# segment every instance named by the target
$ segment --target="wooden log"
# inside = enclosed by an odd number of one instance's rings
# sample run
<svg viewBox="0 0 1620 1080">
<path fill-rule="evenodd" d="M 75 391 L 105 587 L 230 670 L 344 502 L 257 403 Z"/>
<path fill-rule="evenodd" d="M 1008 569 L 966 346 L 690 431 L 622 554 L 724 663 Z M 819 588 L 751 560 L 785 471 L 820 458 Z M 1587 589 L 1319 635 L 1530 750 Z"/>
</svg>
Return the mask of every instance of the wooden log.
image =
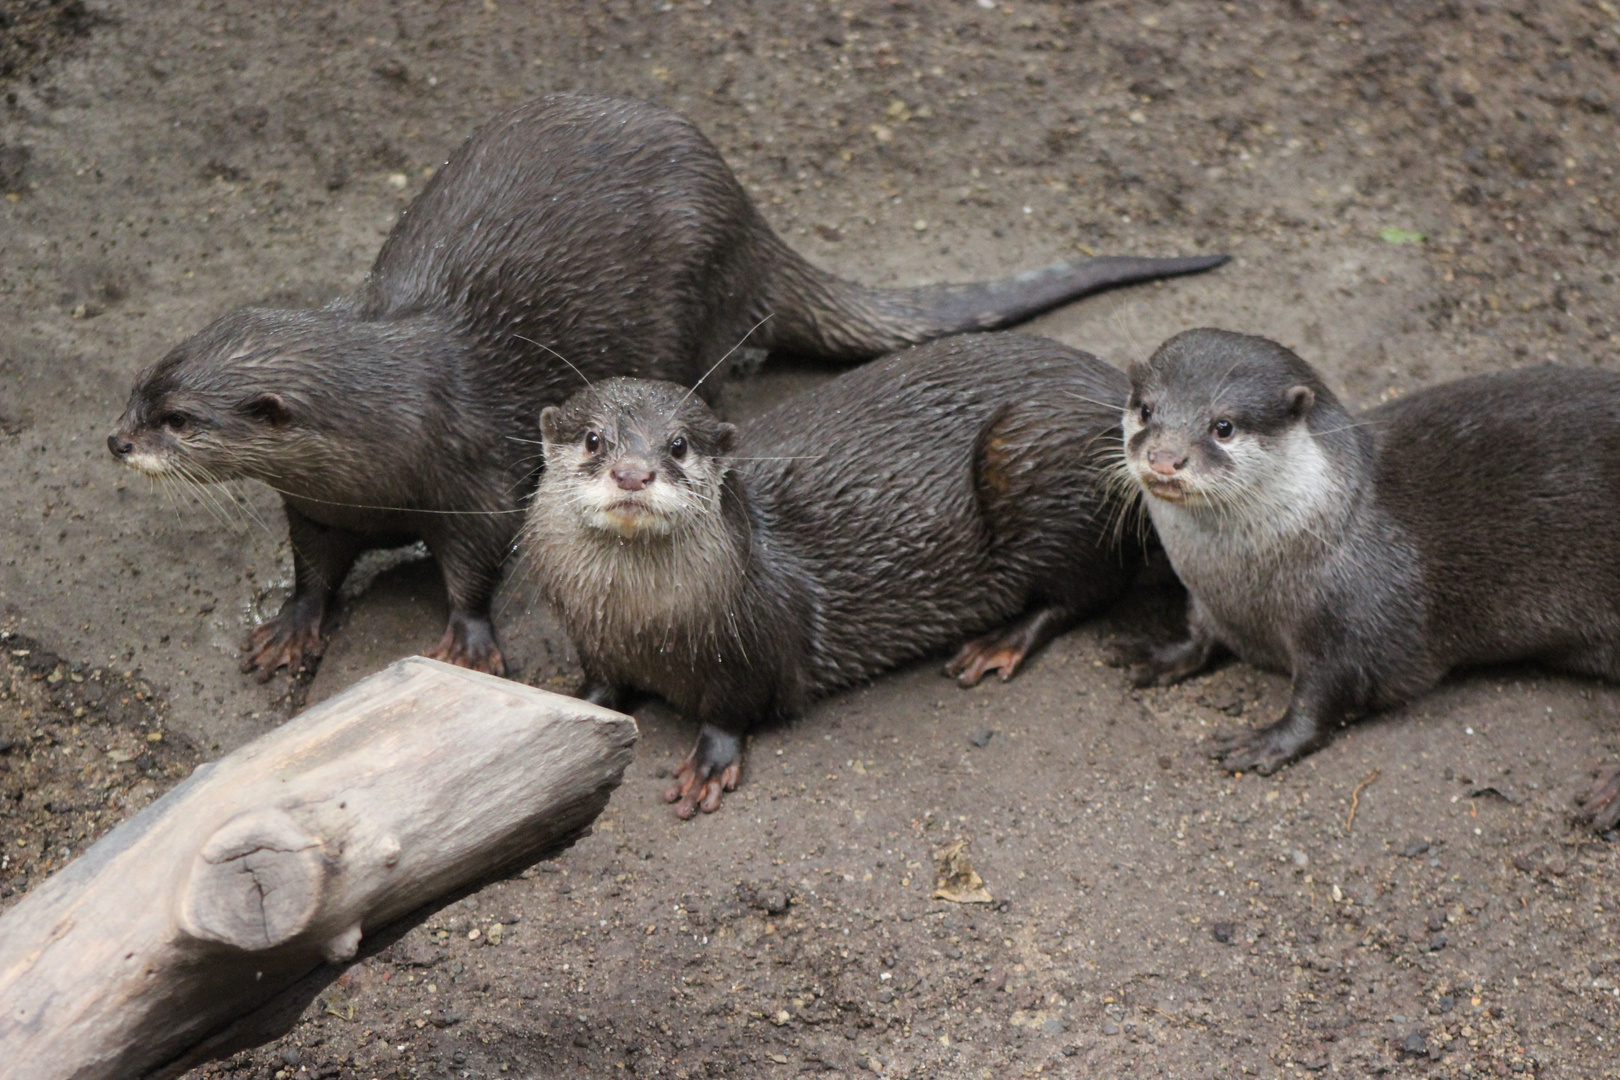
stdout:
<svg viewBox="0 0 1620 1080">
<path fill-rule="evenodd" d="M 9 1080 L 163 1078 L 285 1033 L 313 997 L 352 963 L 390 943 L 443 905 L 559 851 L 587 833 L 631 759 L 637 729 L 632 718 L 573 699 L 421 658 L 399 662 L 194 774 L 0 916 L 0 1072 Z"/>
</svg>

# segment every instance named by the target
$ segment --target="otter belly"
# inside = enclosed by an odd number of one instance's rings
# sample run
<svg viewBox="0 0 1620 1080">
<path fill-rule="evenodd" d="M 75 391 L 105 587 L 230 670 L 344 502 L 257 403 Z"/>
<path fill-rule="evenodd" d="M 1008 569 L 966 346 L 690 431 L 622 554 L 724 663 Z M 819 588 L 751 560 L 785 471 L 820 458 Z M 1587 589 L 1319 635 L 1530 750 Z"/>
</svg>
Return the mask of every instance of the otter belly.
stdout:
<svg viewBox="0 0 1620 1080">
<path fill-rule="evenodd" d="M 1266 551 L 1222 524 L 1208 521 L 1173 504 L 1152 505 L 1161 501 L 1150 498 L 1149 512 L 1172 567 L 1192 598 L 1192 616 L 1245 663 L 1289 674 L 1293 669 L 1292 622 L 1287 612 L 1298 609 L 1296 598 L 1300 582 L 1284 569 L 1288 562 L 1280 553 Z"/>
</svg>

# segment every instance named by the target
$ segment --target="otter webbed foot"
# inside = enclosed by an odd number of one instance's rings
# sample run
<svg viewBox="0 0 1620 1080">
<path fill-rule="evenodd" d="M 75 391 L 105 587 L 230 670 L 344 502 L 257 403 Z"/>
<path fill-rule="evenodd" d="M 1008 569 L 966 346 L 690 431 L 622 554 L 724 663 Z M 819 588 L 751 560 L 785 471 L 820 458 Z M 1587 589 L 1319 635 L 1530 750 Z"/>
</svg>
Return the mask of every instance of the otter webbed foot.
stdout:
<svg viewBox="0 0 1620 1080">
<path fill-rule="evenodd" d="M 291 675 L 297 675 L 322 654 L 323 646 L 321 635 L 322 613 L 318 608 L 311 612 L 302 605 L 287 604 L 278 615 L 252 630 L 240 647 L 247 655 L 240 664 L 242 673 L 255 673 L 256 681 L 266 683 L 280 667 L 286 667 Z"/>
<path fill-rule="evenodd" d="M 1620 765 L 1610 765 L 1602 769 L 1589 792 L 1583 798 L 1575 819 L 1589 824 L 1594 831 L 1606 832 L 1615 828 L 1620 822 Z"/>
<path fill-rule="evenodd" d="M 1046 607 L 1030 612 L 1002 629 L 975 639 L 964 645 L 944 669 L 944 674 L 955 679 L 965 688 L 974 686 L 992 671 L 997 671 L 1002 682 L 1010 681 L 1026 658 L 1060 632 L 1072 621 L 1072 615 L 1064 608 Z"/>
<path fill-rule="evenodd" d="M 683 820 L 692 818 L 697 812 L 712 813 L 720 807 L 723 792 L 737 789 L 741 773 L 741 743 L 739 738 L 705 723 L 693 749 L 678 768 L 674 780 L 664 792 L 665 802 L 676 803 L 675 814 Z"/>
<path fill-rule="evenodd" d="M 453 613 L 443 636 L 437 646 L 426 655 L 430 658 L 470 669 L 504 677 L 506 673 L 504 657 L 496 642 L 492 626 L 488 618 L 471 617 Z"/>
<path fill-rule="evenodd" d="M 1225 770 L 1235 773 L 1253 771 L 1265 776 L 1316 748 L 1323 740 L 1316 725 L 1304 722 L 1294 715 L 1286 715 L 1282 720 L 1262 728 L 1245 728 L 1218 734 L 1213 738 L 1210 753 Z"/>
</svg>

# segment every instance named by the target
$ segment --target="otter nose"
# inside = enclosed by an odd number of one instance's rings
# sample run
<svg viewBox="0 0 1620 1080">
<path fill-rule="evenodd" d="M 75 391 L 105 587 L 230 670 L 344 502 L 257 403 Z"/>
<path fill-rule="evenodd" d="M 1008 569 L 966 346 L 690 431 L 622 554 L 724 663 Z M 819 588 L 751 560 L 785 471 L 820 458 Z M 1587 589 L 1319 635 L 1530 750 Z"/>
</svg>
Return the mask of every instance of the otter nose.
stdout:
<svg viewBox="0 0 1620 1080">
<path fill-rule="evenodd" d="M 1149 452 L 1148 459 L 1151 469 L 1156 473 L 1167 476 L 1172 475 L 1180 470 L 1186 465 L 1187 459 L 1186 454 L 1179 455 L 1172 450 L 1157 448 Z"/>
<path fill-rule="evenodd" d="M 124 458 L 133 451 L 133 441 L 116 433 L 108 436 L 107 442 L 110 451 L 116 458 Z"/>
<path fill-rule="evenodd" d="M 620 488 L 627 491 L 638 491 L 653 483 L 656 474 L 651 470 L 636 466 L 618 466 L 611 470 L 610 474 Z"/>
</svg>

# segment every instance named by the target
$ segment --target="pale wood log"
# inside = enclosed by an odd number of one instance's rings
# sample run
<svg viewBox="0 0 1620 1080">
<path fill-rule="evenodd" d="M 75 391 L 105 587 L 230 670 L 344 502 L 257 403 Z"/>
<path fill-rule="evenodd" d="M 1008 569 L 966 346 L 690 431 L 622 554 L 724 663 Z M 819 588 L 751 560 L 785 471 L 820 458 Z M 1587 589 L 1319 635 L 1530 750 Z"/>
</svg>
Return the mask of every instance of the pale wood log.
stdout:
<svg viewBox="0 0 1620 1080">
<path fill-rule="evenodd" d="M 9 1080 L 163 1078 L 285 1033 L 314 995 L 357 959 L 384 947 L 443 905 L 560 850 L 586 833 L 628 766 L 637 732 L 633 719 L 588 703 L 418 657 L 397 663 L 194 774 L 106 837 L 0 917 L 0 1072 Z"/>
</svg>

